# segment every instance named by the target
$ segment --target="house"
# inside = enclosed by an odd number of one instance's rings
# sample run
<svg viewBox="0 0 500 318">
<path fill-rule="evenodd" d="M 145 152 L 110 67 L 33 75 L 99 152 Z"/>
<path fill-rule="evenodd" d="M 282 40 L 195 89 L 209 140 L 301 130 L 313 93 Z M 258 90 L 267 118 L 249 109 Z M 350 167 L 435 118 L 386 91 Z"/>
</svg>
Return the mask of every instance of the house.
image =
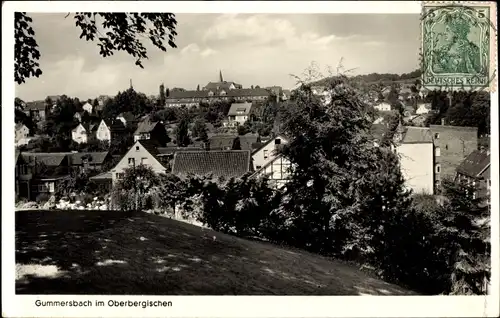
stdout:
<svg viewBox="0 0 500 318">
<path fill-rule="evenodd" d="M 260 146 L 261 147 L 253 151 L 252 156 L 252 162 L 255 170 L 258 170 L 279 156 L 278 151 L 280 147 L 288 142 L 286 138 L 285 139 L 283 135 L 279 135 L 270 139 Z"/>
<path fill-rule="evenodd" d="M 243 125 L 246 121 L 250 119 L 250 116 L 253 104 L 248 102 L 246 103 L 233 103 L 230 108 L 227 115 L 227 126 L 230 127 L 235 127 L 239 125 Z"/>
<path fill-rule="evenodd" d="M 19 123 L 15 125 L 15 144 L 17 145 L 27 143 L 26 140 L 28 140 L 29 135 L 30 131 L 28 127 L 25 125 L 21 123 Z"/>
<path fill-rule="evenodd" d="M 24 110 L 25 114 L 38 121 L 44 121 L 48 115 L 50 111 L 50 107 L 48 107 L 44 101 L 33 101 L 35 102 L 30 102 L 26 103 L 26 106 Z"/>
<path fill-rule="evenodd" d="M 429 103 L 421 103 L 417 105 L 417 107 L 416 114 L 419 115 L 424 114 L 428 114 L 431 110 L 431 104 Z"/>
<path fill-rule="evenodd" d="M 80 123 L 82 122 L 83 114 L 83 112 L 75 112 L 74 116 L 72 117 L 75 119 Z"/>
<path fill-rule="evenodd" d="M 111 161 L 113 156 L 108 152 L 79 152 L 75 153 L 68 153 L 69 163 L 70 167 L 79 169 L 83 171 L 92 171 L 101 170 L 105 164 Z"/>
<path fill-rule="evenodd" d="M 18 180 L 19 192 L 19 196 L 30 200 L 34 199 L 40 194 L 44 193 L 50 195 L 56 192 L 59 184 L 69 176 L 69 159 L 67 153 L 20 153 L 21 159 L 18 157 L 16 161 L 16 167 L 18 171 L 15 178 Z M 27 187 L 29 191 L 26 196 Z"/>
<path fill-rule="evenodd" d="M 241 89 L 242 85 L 232 82 L 225 81 L 222 74 L 222 72 L 220 69 L 219 76 L 219 81 L 217 82 L 209 82 L 204 88 L 203 86 L 203 90 L 207 91 L 212 90 L 218 90 L 222 89 L 226 90 L 237 89 Z"/>
<path fill-rule="evenodd" d="M 122 122 L 124 126 L 129 126 L 136 123 L 136 119 L 134 115 L 130 112 L 122 112 L 124 113 L 120 113 L 116 118 L 116 119 L 121 121 Z"/>
<path fill-rule="evenodd" d="M 125 133 L 125 127 L 122 122 L 123 121 L 118 120 L 112 121 L 103 119 L 95 129 L 95 133 L 96 139 L 105 142 L 111 142 L 113 138 L 115 138 L 121 134 Z"/>
<path fill-rule="evenodd" d="M 17 151 L 15 153 L 15 193 L 16 199 L 21 198 L 28 199 L 26 200 L 31 200 L 31 181 L 33 177 L 32 171 L 33 167 L 29 164 L 31 163 Z"/>
<path fill-rule="evenodd" d="M 208 137 L 208 142 L 205 146 L 205 149 L 208 150 L 212 151 L 231 150 L 234 148 L 238 136 L 231 134 L 215 134 Z"/>
<path fill-rule="evenodd" d="M 468 155 L 478 148 L 478 131 L 476 127 L 447 126 L 443 120 L 442 125 L 430 125 L 429 127 L 432 134 L 435 147 L 436 157 L 435 155 L 436 164 L 440 165 L 440 179 L 447 178 L 453 179 L 456 173 L 456 169 Z"/>
<path fill-rule="evenodd" d="M 192 174 L 199 176 L 212 175 L 213 178 L 238 178 L 251 171 L 251 156 L 250 151 L 242 150 L 235 150 L 231 151 L 180 151 L 175 153 L 172 166 L 172 173 L 179 176 L 184 177 Z"/>
<path fill-rule="evenodd" d="M 489 200 L 491 185 L 491 180 L 490 163 L 491 165 L 490 151 L 486 149 L 478 149 L 480 150 L 475 150 L 464 159 L 457 168 L 455 180 L 461 182 L 465 182 L 469 185 L 476 187 L 477 191 L 473 192 L 473 198 L 485 198 L 489 204 Z"/>
<path fill-rule="evenodd" d="M 158 121 L 151 121 L 150 118 L 145 118 L 139 123 L 137 128 L 134 134 L 134 142 L 140 140 L 152 140 L 158 143 L 162 147 L 166 145 L 169 137 L 165 128 L 164 124 Z"/>
<path fill-rule="evenodd" d="M 72 129 L 71 133 L 72 139 L 75 142 L 79 144 L 82 143 L 87 143 L 89 139 L 90 132 L 85 128 L 83 124 L 79 123 L 76 127 Z"/>
<path fill-rule="evenodd" d="M 417 193 L 433 194 L 435 183 L 435 172 L 438 173 L 440 168 L 438 164 L 434 165 L 434 147 L 432 134 L 429 128 L 425 127 L 407 127 L 399 126 L 395 136 L 396 146 L 395 150 L 400 159 L 401 171 L 405 180 L 405 186 Z"/>
<path fill-rule="evenodd" d="M 151 167 L 155 173 L 167 173 L 167 167 L 158 156 L 159 152 L 158 149 L 158 145 L 155 141 L 149 140 L 137 140 L 134 144 L 111 171 L 109 172 L 112 180 L 112 184 L 114 184 L 124 176 L 125 169 L 138 166 L 142 164 Z"/>
<path fill-rule="evenodd" d="M 87 102 L 82 106 L 82 108 L 83 110 L 90 114 L 94 113 L 93 112 L 93 105 L 91 103 Z"/>
<path fill-rule="evenodd" d="M 281 98 L 283 101 L 287 100 L 291 98 L 291 91 L 287 89 L 283 89 L 285 90 L 282 90 Z"/>
<path fill-rule="evenodd" d="M 385 102 L 383 102 L 379 103 L 380 104 L 374 106 L 374 107 L 376 110 L 385 112 L 386 111 L 391 111 L 391 105 L 389 103 Z"/>
<path fill-rule="evenodd" d="M 286 138 L 282 135 L 277 135 L 277 136 L 268 140 L 262 144 L 260 148 L 255 150 L 252 155 L 252 161 L 255 172 L 252 177 L 265 177 L 269 178 L 270 184 L 275 187 L 280 188 L 286 185 L 289 179 L 292 167 L 293 167 L 289 160 L 278 153 L 279 148 L 288 142 Z"/>
</svg>

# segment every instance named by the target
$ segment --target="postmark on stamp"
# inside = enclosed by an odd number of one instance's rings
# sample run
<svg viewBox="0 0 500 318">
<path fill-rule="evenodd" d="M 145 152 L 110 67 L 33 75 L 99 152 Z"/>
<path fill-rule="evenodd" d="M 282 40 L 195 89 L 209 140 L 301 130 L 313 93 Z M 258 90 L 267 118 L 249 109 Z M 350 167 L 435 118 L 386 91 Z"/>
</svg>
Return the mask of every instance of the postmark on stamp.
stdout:
<svg viewBox="0 0 500 318">
<path fill-rule="evenodd" d="M 496 26 L 492 22 L 492 9 L 496 11 L 493 3 L 468 3 L 424 2 L 422 16 L 422 85 L 427 89 L 468 90 L 492 90 L 493 81 L 496 75 Z"/>
</svg>

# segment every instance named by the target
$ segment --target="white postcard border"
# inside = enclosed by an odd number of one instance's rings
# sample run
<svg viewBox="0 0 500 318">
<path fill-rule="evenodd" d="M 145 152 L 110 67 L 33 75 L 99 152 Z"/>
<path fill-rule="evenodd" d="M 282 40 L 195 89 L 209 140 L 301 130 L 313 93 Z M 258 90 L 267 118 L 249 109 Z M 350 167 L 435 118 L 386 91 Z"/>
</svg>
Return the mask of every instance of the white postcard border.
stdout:
<svg viewBox="0 0 500 318">
<path fill-rule="evenodd" d="M 491 204 L 492 212 L 492 271 L 490 296 L 434 296 L 430 297 L 412 296 L 378 296 L 374 297 L 352 296 L 274 296 L 269 297 L 247 296 L 67 296 L 48 295 L 38 296 L 15 295 L 14 228 L 14 146 L 14 123 L 13 119 L 15 90 L 13 62 L 13 41 L 14 11 L 39 12 L 112 11 L 130 12 L 137 11 L 188 13 L 392 13 L 420 14 L 421 3 L 416 1 L 397 1 L 373 2 L 367 1 L 333 2 L 262 2 L 256 1 L 219 3 L 215 1 L 182 2 L 178 1 L 161 2 L 157 1 L 125 2 L 112 1 L 80 2 L 75 1 L 59 2 L 22 2 L 6 1 L 2 6 L 2 125 L 2 305 L 2 317 L 68 317 L 72 316 L 125 317 L 154 316 L 185 317 L 395 317 L 432 317 L 497 316 L 499 312 L 499 229 L 499 196 L 492 196 Z M 107 301 L 111 300 L 126 301 L 172 301 L 172 306 L 167 308 L 157 307 L 144 308 L 116 307 L 36 307 L 36 300 L 51 301 L 76 300 Z M 491 159 L 492 177 L 492 193 L 499 193 L 499 161 L 498 92 L 491 94 Z"/>
</svg>

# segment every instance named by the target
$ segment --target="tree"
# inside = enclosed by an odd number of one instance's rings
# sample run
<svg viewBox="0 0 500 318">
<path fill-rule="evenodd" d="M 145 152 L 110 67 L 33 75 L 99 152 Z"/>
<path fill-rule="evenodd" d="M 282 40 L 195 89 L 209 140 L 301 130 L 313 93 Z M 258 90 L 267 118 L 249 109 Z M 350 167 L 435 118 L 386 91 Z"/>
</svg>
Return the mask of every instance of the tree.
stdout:
<svg viewBox="0 0 500 318">
<path fill-rule="evenodd" d="M 484 282 L 490 280 L 490 216 L 489 205 L 484 204 L 484 198 L 475 196 L 477 190 L 474 186 L 468 185 L 464 182 L 455 182 L 446 179 L 443 183 L 444 194 L 447 200 L 442 210 L 437 236 L 442 244 L 438 252 L 443 253 L 448 260 L 449 272 L 450 293 L 456 295 L 485 295 Z"/>
<path fill-rule="evenodd" d="M 185 115 L 184 114 L 178 125 L 175 132 L 177 146 L 182 147 L 186 147 L 190 144 L 190 140 L 188 132 L 189 128 L 189 118 Z"/>
<path fill-rule="evenodd" d="M 141 164 L 141 165 L 136 166 L 125 169 L 123 178 L 119 180 L 113 189 L 113 199 L 114 203 L 119 205 L 122 210 L 140 210 L 152 207 L 147 204 L 152 203 L 152 199 L 159 185 L 159 176 L 153 171 L 151 167 L 147 166 Z"/>
<path fill-rule="evenodd" d="M 319 97 L 314 95 L 310 86 L 302 82 L 295 99 L 282 108 L 283 129 L 290 141 L 282 147 L 282 153 L 293 165 L 291 177 L 284 194 L 287 200 L 282 207 L 283 222 L 291 224 L 288 230 L 289 243 L 326 255 L 341 255 L 360 254 L 366 256 L 371 254 L 377 241 L 371 238 L 384 235 L 363 225 L 376 222 L 378 215 L 389 214 L 406 206 L 407 197 L 403 187 L 402 178 L 394 154 L 384 152 L 382 148 L 374 148 L 367 138 L 371 123 L 365 114 L 366 105 L 362 102 L 356 90 L 351 87 L 349 79 L 344 76 L 337 76 L 328 82 L 328 89 L 331 93 L 331 103 L 325 105 Z M 383 196 L 373 190 L 383 191 Z"/>
<path fill-rule="evenodd" d="M 249 131 L 248 125 L 244 125 L 246 124 L 242 125 L 239 125 L 237 129 L 238 135 L 244 135 L 248 133 Z"/>
<path fill-rule="evenodd" d="M 176 29 L 177 22 L 174 14 L 170 13 L 74 13 L 75 25 L 81 30 L 80 38 L 85 38 L 86 41 L 96 41 L 102 57 L 108 57 L 119 51 L 124 51 L 136 59 L 135 64 L 142 68 L 142 60 L 148 58 L 147 51 L 140 38 L 148 38 L 153 46 L 165 52 L 167 51 L 166 45 L 176 49 L 174 41 L 177 34 Z M 39 63 L 40 54 L 32 26 L 33 20 L 26 12 L 15 12 L 15 81 L 19 84 L 24 83 L 26 79 L 34 76 L 39 77 L 42 73 Z"/>
<path fill-rule="evenodd" d="M 161 107 L 165 107 L 166 99 L 165 93 L 165 89 L 164 84 L 161 84 L 159 87 L 159 106 Z"/>
<path fill-rule="evenodd" d="M 232 149 L 233 150 L 241 150 L 241 142 L 239 137 L 236 137 L 233 142 Z"/>
<path fill-rule="evenodd" d="M 208 139 L 207 129 L 205 121 L 203 118 L 197 118 L 194 123 L 192 130 L 192 133 L 193 137 L 198 138 L 203 141 L 207 141 Z"/>
</svg>

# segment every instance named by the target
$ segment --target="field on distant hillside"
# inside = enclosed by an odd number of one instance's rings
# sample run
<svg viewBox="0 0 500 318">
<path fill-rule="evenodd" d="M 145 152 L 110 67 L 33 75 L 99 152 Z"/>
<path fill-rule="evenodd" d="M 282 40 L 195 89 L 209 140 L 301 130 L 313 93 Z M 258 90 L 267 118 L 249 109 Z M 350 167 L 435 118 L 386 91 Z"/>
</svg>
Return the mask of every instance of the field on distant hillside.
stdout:
<svg viewBox="0 0 500 318">
<path fill-rule="evenodd" d="M 138 212 L 96 211 L 52 211 L 16 211 L 16 294 L 97 294 L 186 295 L 408 295 L 413 293 L 397 286 L 376 279 L 352 266 L 301 251 L 281 248 L 270 244 L 241 239 L 151 214 Z"/>
</svg>

